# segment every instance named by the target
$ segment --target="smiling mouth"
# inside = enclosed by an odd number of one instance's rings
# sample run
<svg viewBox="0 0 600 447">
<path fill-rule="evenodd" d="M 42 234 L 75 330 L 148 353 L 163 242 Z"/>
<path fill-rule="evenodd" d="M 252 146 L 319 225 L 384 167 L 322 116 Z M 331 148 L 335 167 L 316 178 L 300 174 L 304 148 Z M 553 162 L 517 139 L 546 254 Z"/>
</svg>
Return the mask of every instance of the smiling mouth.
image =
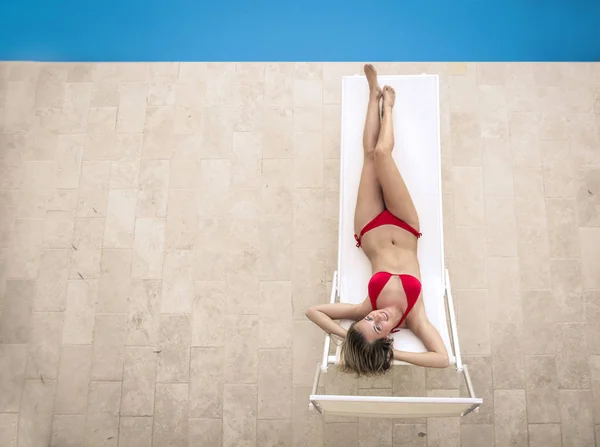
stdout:
<svg viewBox="0 0 600 447">
<path fill-rule="evenodd" d="M 389 321 L 389 317 L 387 313 L 386 312 L 382 312 L 382 314 L 383 314 L 386 321 Z"/>
</svg>

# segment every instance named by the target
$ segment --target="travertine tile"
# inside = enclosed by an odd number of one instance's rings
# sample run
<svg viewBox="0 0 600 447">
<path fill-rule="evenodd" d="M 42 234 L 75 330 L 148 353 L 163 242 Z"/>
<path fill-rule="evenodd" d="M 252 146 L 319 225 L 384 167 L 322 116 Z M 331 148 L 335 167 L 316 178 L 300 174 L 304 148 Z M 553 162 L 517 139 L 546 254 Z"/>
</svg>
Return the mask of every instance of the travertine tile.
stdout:
<svg viewBox="0 0 600 447">
<path fill-rule="evenodd" d="M 483 225 L 485 221 L 482 168 L 469 166 L 455 166 L 453 169 L 453 182 L 455 214 L 455 224 L 468 226 Z"/>
<path fill-rule="evenodd" d="M 188 421 L 188 428 L 189 432 L 188 437 L 188 446 L 197 445 L 218 446 L 222 445 L 222 419 L 204 419 L 190 418 Z"/>
<path fill-rule="evenodd" d="M 251 383 L 257 383 L 258 363 L 258 317 L 251 315 L 229 315 L 225 317 L 225 326 L 231 328 L 236 328 L 235 332 L 230 334 L 225 341 L 225 372 L 224 377 L 226 383 L 246 384 Z"/>
<path fill-rule="evenodd" d="M 128 302 L 131 292 L 131 281 L 130 277 L 131 265 L 131 250 L 118 250 L 104 249 L 102 254 L 97 306 L 95 310 L 99 313 L 125 313 L 127 310 Z"/>
<path fill-rule="evenodd" d="M 79 195 L 77 213 L 77 217 L 102 217 L 106 215 L 106 211 L 108 199 L 108 190 L 111 164 L 107 161 L 83 161 L 81 169 L 81 174 L 79 186 Z"/>
<path fill-rule="evenodd" d="M 562 447 L 561 432 L 561 426 L 558 424 L 529 424 L 528 428 L 529 442 L 529 447 Z"/>
<path fill-rule="evenodd" d="M 142 160 L 140 164 L 139 183 L 136 214 L 137 218 L 162 218 L 166 217 L 168 199 L 169 177 L 169 162 L 165 160 Z"/>
<path fill-rule="evenodd" d="M 88 399 L 88 389 L 90 381 L 90 374 L 92 358 L 92 346 L 63 346 L 61 350 L 60 364 L 58 376 L 54 406 L 54 414 L 62 414 L 66 415 L 85 414 L 87 411 Z"/>
<path fill-rule="evenodd" d="M 28 343 L 30 338 L 31 324 L 31 313 L 34 299 L 36 292 L 36 282 L 32 280 L 11 280 L 7 280 L 1 303 L 2 305 L 0 315 L 0 343 Z"/>
<path fill-rule="evenodd" d="M 192 248 L 195 244 L 198 231 L 198 213 L 196 203 L 197 192 L 193 190 L 170 190 L 169 195 L 168 214 L 166 219 L 165 240 L 165 246 L 167 249 L 188 250 Z"/>
<path fill-rule="evenodd" d="M 62 109 L 61 129 L 63 133 L 72 134 L 83 133 L 87 132 L 88 116 L 91 103 L 92 91 L 93 87 L 91 83 L 80 82 L 82 83 L 66 83 L 65 100 Z"/>
<path fill-rule="evenodd" d="M 74 227 L 70 268 L 69 279 L 82 279 L 99 278 L 101 270 L 101 255 L 104 226 L 104 218 L 76 218 Z"/>
<path fill-rule="evenodd" d="M 69 275 L 69 259 L 70 251 L 66 250 L 42 250 L 40 261 L 40 268 L 36 285 L 37 292 L 33 304 L 33 310 L 40 312 L 59 312 L 65 310 L 65 304 L 67 292 L 67 279 Z"/>
<path fill-rule="evenodd" d="M 25 218 L 40 218 L 45 216 L 51 191 L 55 186 L 54 167 L 52 162 L 35 162 L 27 162 L 23 164 L 23 182 L 20 188 L 20 202 L 16 212 L 16 217 Z"/>
<path fill-rule="evenodd" d="M 151 347 L 126 347 L 125 354 L 123 374 L 123 384 L 120 411 L 120 415 L 127 416 L 152 416 L 154 412 L 154 394 L 157 372 L 157 357 L 162 353 Z"/>
<path fill-rule="evenodd" d="M 128 301 L 127 334 L 127 346 L 156 346 L 159 342 L 159 329 L 160 325 L 159 314 L 161 287 L 160 281 L 152 280 L 140 280 L 131 282 L 131 293 Z"/>
<path fill-rule="evenodd" d="M 87 414 L 85 426 L 86 427 L 85 444 L 90 446 L 101 445 L 108 447 L 117 447 L 119 426 L 119 410 L 121 398 L 121 394 L 122 382 L 90 382 Z"/>
<path fill-rule="evenodd" d="M 66 66 L 59 64 L 46 64 L 40 69 L 38 77 L 35 95 L 35 103 L 36 107 L 62 107 L 65 94 L 65 86 L 67 79 L 67 71 Z"/>
<path fill-rule="evenodd" d="M 575 184 L 575 172 L 570 154 L 568 142 L 558 140 L 540 141 L 543 158 L 543 172 L 544 192 L 546 197 L 551 198 L 574 198 L 576 193 Z"/>
<path fill-rule="evenodd" d="M 259 348 L 287 348 L 292 346 L 292 289 L 290 281 L 262 281 L 260 284 L 260 292 L 258 312 L 259 317 L 258 324 L 258 344 Z"/>
<path fill-rule="evenodd" d="M 323 444 L 323 433 L 324 425 L 322 416 L 309 409 L 306 401 L 311 391 L 310 387 L 294 386 L 293 388 L 292 429 L 293 441 L 292 445 L 295 447 L 306 447 Z"/>
<path fill-rule="evenodd" d="M 0 344 L 0 413 L 18 413 L 20 408 L 22 392 L 23 390 L 25 373 L 27 358 L 27 345 L 23 344 Z"/>
<path fill-rule="evenodd" d="M 486 247 L 488 256 L 504 256 L 509 257 L 518 255 L 518 243 L 516 221 L 514 199 L 512 196 L 486 196 L 485 210 L 487 243 Z"/>
<path fill-rule="evenodd" d="M 585 303 L 583 297 L 582 283 L 581 264 L 578 259 L 552 259 L 551 264 L 552 292 L 556 309 L 556 314 L 555 321 L 562 321 L 566 322 L 581 321 L 585 321 Z"/>
<path fill-rule="evenodd" d="M 518 223 L 517 233 L 518 239 L 520 281 L 522 289 L 547 289 L 551 281 L 549 245 L 548 238 L 547 229 L 545 225 L 541 226 L 532 225 L 528 226 Z"/>
<path fill-rule="evenodd" d="M 462 447 L 469 447 L 492 446 L 494 445 L 494 425 L 462 425 L 460 428 L 460 438 Z"/>
<path fill-rule="evenodd" d="M 505 322 L 503 323 L 490 323 L 490 327 L 492 346 L 494 385 L 494 389 L 507 389 L 524 388 L 524 372 L 525 368 L 523 352 L 519 342 L 522 338 L 522 323 Z"/>
<path fill-rule="evenodd" d="M 526 356 L 526 374 L 527 414 L 529 423 L 541 423 L 560 422 L 560 414 L 558 388 L 558 381 L 556 371 L 556 362 L 554 356 Z"/>
<path fill-rule="evenodd" d="M 585 312 L 585 317 L 586 325 L 585 329 L 587 346 L 589 350 L 589 354 L 596 355 L 600 355 L 600 347 L 595 341 L 599 339 L 600 333 L 600 293 L 596 291 L 589 291 L 584 294 Z"/>
<path fill-rule="evenodd" d="M 21 404 L 21 409 L 19 414 L 18 433 L 19 445 L 28 446 L 48 445 L 51 437 L 52 425 L 52 415 L 56 383 L 56 380 L 46 380 L 42 381 L 39 377 L 35 379 L 25 380 Z"/>
<path fill-rule="evenodd" d="M 594 441 L 593 414 L 593 409 L 592 396 L 589 390 L 560 390 L 559 392 L 561 411 L 562 433 L 562 445 L 566 447 L 588 445 L 593 445 Z"/>
<path fill-rule="evenodd" d="M 155 411 L 153 437 L 153 445 L 160 445 L 169 444 L 174 447 L 182 446 L 186 446 L 187 442 L 188 418 L 188 396 L 189 388 L 188 384 L 156 384 Z"/>
<path fill-rule="evenodd" d="M 460 419 L 456 417 L 457 418 L 428 418 L 427 423 L 428 445 L 433 446 L 460 446 Z M 445 397 L 458 397 L 458 393 L 457 390 L 428 390 L 428 396 Z"/>
<path fill-rule="evenodd" d="M 323 187 L 324 182 L 323 159 L 323 141 L 321 132 L 311 131 L 306 131 L 302 132 L 294 132 L 293 139 L 293 184 L 295 188 L 318 187 Z"/>
<path fill-rule="evenodd" d="M 87 345 L 92 344 L 93 335 L 95 312 L 98 290 L 98 280 L 70 280 L 67 285 L 66 304 L 62 336 L 62 344 Z"/>
<path fill-rule="evenodd" d="M 228 257 L 226 279 L 226 312 L 229 314 L 234 314 L 255 315 L 257 311 L 259 298 L 259 285 L 258 274 L 259 270 L 258 257 L 256 250 L 250 249 L 239 251 L 228 251 Z"/>
<path fill-rule="evenodd" d="M 170 158 L 170 165 L 169 186 L 173 189 L 190 189 L 197 188 L 201 180 L 199 174 L 201 159 L 204 154 L 202 150 L 204 146 L 201 136 L 197 134 L 191 135 L 177 135 L 172 138 L 172 152 Z"/>
<path fill-rule="evenodd" d="M 527 443 L 526 400 L 524 390 L 498 390 L 494 391 L 495 421 L 495 446 L 523 445 Z"/>
<path fill-rule="evenodd" d="M 509 144 L 509 140 L 503 139 L 481 139 L 482 151 L 483 185 L 486 196 L 495 196 L 514 195 L 513 168 L 512 154 Z"/>
<path fill-rule="evenodd" d="M 509 116 L 506 95 L 506 90 L 503 86 L 489 85 L 479 85 L 477 90 L 478 96 L 478 110 L 481 121 L 480 132 L 482 138 L 506 138 L 509 134 Z"/>
<path fill-rule="evenodd" d="M 292 408 L 291 404 L 292 398 L 292 358 L 291 349 L 264 349 L 259 350 L 258 361 L 258 406 L 257 413 L 259 419 L 289 419 L 292 415 Z"/>
<path fill-rule="evenodd" d="M 522 326 L 523 336 L 521 344 L 524 354 L 555 354 L 557 343 L 557 332 L 555 326 L 555 322 L 558 318 L 557 311 L 557 307 L 551 290 L 522 290 L 522 308 L 523 315 L 527 315 L 527 323 Z"/>
<path fill-rule="evenodd" d="M 293 101 L 293 84 L 294 84 L 292 75 L 293 69 L 293 65 L 288 63 L 267 63 L 265 67 L 265 88 L 264 92 L 265 98 L 265 102 L 272 105 L 279 105 L 281 106 L 292 105 Z"/>
<path fill-rule="evenodd" d="M 426 430 L 425 420 L 383 421 L 327 417 L 308 411 L 307 401 L 324 334 L 302 315 L 308 304 L 327 301 L 330 273 L 337 259 L 341 76 L 362 73 L 362 64 L 281 63 L 259 64 L 66 64 L 0 63 L 0 134 L 0 141 L 0 293 L 0 350 L 5 353 L 0 383 L 8 393 L 0 393 L 0 444 L 16 444 L 16 431 L 21 430 L 21 443 L 60 447 L 92 445 L 148 447 L 153 444 L 238 444 L 236 435 L 253 445 L 407 445 L 438 444 L 450 421 L 439 421 L 438 430 Z M 462 445 L 522 444 L 539 445 L 593 445 L 593 412 L 597 387 L 596 344 L 599 333 L 597 202 L 598 82 L 595 64 L 456 64 L 450 67 L 433 64 L 379 63 L 380 74 L 440 73 L 445 247 L 454 287 L 461 340 L 475 389 L 486 403 L 461 421 Z M 87 388 L 87 380 L 122 380 L 124 344 L 156 361 L 161 357 L 160 311 L 183 312 L 193 328 L 191 340 L 177 345 L 183 350 L 192 346 L 188 427 L 188 390 L 180 391 L 176 412 L 164 406 L 158 426 L 151 416 L 117 418 L 121 392 L 125 403 L 140 383 L 126 375 L 123 391 L 119 382 L 102 382 L 115 393 L 97 390 L 85 425 L 87 395 L 63 390 L 65 386 Z M 278 390 L 294 383 L 291 413 L 280 419 L 260 419 L 261 392 L 268 400 L 282 397 L 263 386 L 266 363 L 254 361 L 259 374 L 241 377 L 254 413 L 223 418 L 225 367 L 239 367 L 239 355 L 225 353 L 231 325 L 226 319 L 251 319 L 255 325 L 248 357 L 291 351 L 290 378 L 269 379 Z M 427 389 L 455 388 L 454 372 L 401 368 L 385 377 L 365 381 L 328 373 L 327 392 L 424 395 Z M 23 393 L 27 351 L 56 359 L 58 380 L 46 405 Z M 35 318 L 64 311 L 64 326 L 48 335 Z M 154 399 L 154 385 L 143 387 L 145 403 L 172 402 L 170 391 Z M 131 258 L 131 272 L 110 261 L 116 250 Z M 166 256 L 184 248 L 188 260 L 177 266 L 167 260 Z M 41 387 L 54 383 L 51 373 L 25 381 Z M 111 198 L 129 194 L 131 206 L 111 206 Z M 117 218 L 127 215 L 125 242 Z M 21 421 L 36 421 L 18 428 L 17 417 L 22 395 Z M 174 206 L 168 201 L 170 189 L 181 197 Z M 79 408 L 50 418 L 70 404 Z M 112 395 L 116 410 L 105 410 Z M 445 444 L 457 442 L 453 430 Z M 42 361 L 42 368 L 53 369 L 51 361 Z M 230 395 L 231 414 L 238 402 Z M 460 395 L 468 394 L 461 380 Z"/>
<path fill-rule="evenodd" d="M 116 129 L 116 122 L 118 109 L 115 107 L 90 107 L 88 117 L 88 127 L 87 129 L 88 133 L 114 133 Z"/>
<path fill-rule="evenodd" d="M 596 118 L 594 114 L 589 113 L 585 114 L 569 114 L 567 124 L 567 132 L 570 143 L 572 157 L 576 168 L 597 167 L 600 161 L 600 156 L 597 150 L 597 138 L 598 126 L 596 122 Z"/>
<path fill-rule="evenodd" d="M 190 383 L 190 391 L 189 395 L 190 409 L 190 417 L 197 418 L 221 418 L 223 414 L 224 358 L 224 348 L 191 348 Z"/>
<path fill-rule="evenodd" d="M 480 126 L 479 117 L 476 113 L 470 112 L 451 112 L 450 116 L 452 155 L 452 164 L 455 166 L 481 166 L 482 160 L 482 145 L 485 146 L 484 142 L 480 140 L 481 133 Z"/>
<path fill-rule="evenodd" d="M 151 447 L 152 443 L 152 435 L 153 417 L 127 417 L 121 416 L 119 424 L 119 447 Z"/>
<path fill-rule="evenodd" d="M 326 423 L 324 426 L 324 446 L 329 447 L 339 447 L 346 446 L 351 447 L 353 446 L 358 447 L 358 423 L 354 422 L 337 422 L 333 423 Z"/>
<path fill-rule="evenodd" d="M 10 234 L 15 217 L 16 212 L 19 201 L 20 191 L 0 191 L 0 206 L 3 211 L 0 217 L 0 246 L 5 247 L 9 244 L 11 234 Z"/>
<path fill-rule="evenodd" d="M 6 276 L 10 278 L 31 279 L 37 277 L 39 269 L 40 251 L 42 243 L 43 231 L 43 219 L 15 219 L 11 236 L 7 250 L 7 254 L 11 261 L 7 264 L 6 271 Z"/>
<path fill-rule="evenodd" d="M 34 312 L 31 316 L 31 330 L 29 338 L 29 352 L 26 371 L 26 378 L 45 379 L 56 379 L 58 375 L 59 359 L 64 316 L 62 312 Z"/>
<path fill-rule="evenodd" d="M 257 423 L 257 445 L 268 447 L 285 446 L 291 446 L 293 441 L 293 436 L 291 428 L 291 419 L 271 420 L 263 420 L 259 419 Z"/>
<path fill-rule="evenodd" d="M 154 279 L 160 279 L 162 275 L 165 234 L 165 219 L 144 218 L 136 219 L 135 226 L 135 233 L 133 245 L 133 256 L 131 270 L 131 275 L 133 278 Z"/>
<path fill-rule="evenodd" d="M 585 323 L 558 323 L 555 327 L 557 334 L 557 367 L 558 379 L 561 389 L 586 389 L 590 387 L 590 373 L 588 365 L 588 352 L 585 334 Z"/>
<path fill-rule="evenodd" d="M 189 382 L 190 356 L 190 344 L 191 332 L 190 321 L 191 319 L 189 315 L 162 315 L 160 319 L 160 340 L 156 378 L 157 382 Z"/>
<path fill-rule="evenodd" d="M 223 446 L 246 446 L 250 447 L 256 445 L 257 429 L 257 413 L 256 409 L 257 397 L 257 385 L 239 385 L 227 384 L 224 386 L 223 411 Z"/>
<path fill-rule="evenodd" d="M 193 252 L 190 250 L 169 250 L 165 252 L 163 271 L 162 292 L 160 309 L 162 313 L 191 313 L 192 309 L 194 288 L 193 281 Z"/>
<path fill-rule="evenodd" d="M 293 378 L 293 385 L 311 386 L 314 378 L 314 368 L 319 359 L 322 348 L 323 336 L 323 332 L 311 322 L 306 320 L 302 321 L 293 321 L 292 352 Z"/>
<path fill-rule="evenodd" d="M 595 227 L 600 226 L 600 203 L 599 199 L 600 187 L 600 171 L 596 169 L 581 169 L 574 174 L 575 180 L 574 192 L 577 203 L 577 214 L 579 226 L 590 227 Z"/>
<path fill-rule="evenodd" d="M 191 346 L 206 347 L 224 347 L 226 338 L 228 337 L 225 322 L 222 317 L 225 313 L 226 303 L 225 283 L 221 281 L 197 281 L 194 285 L 195 290 L 193 307 L 192 324 Z"/>
<path fill-rule="evenodd" d="M 548 233 L 548 237 L 550 245 L 550 255 L 555 258 L 572 258 L 579 257 L 580 252 L 578 235 L 572 229 L 577 226 L 577 214 L 576 203 L 574 199 L 547 199 L 545 203 Z"/>
<path fill-rule="evenodd" d="M 394 423 L 393 428 L 393 446 L 396 447 L 406 446 L 415 447 L 427 447 L 427 431 L 426 424 L 418 424 L 410 423 L 406 424 L 402 423 Z"/>
<path fill-rule="evenodd" d="M 108 204 L 106 213 L 105 228 L 103 242 L 103 248 L 117 248 L 124 249 L 133 247 L 134 233 L 135 216 L 137 196 L 138 192 L 134 189 L 116 189 L 109 191 L 108 198 Z"/>
<path fill-rule="evenodd" d="M 122 380 L 124 355 L 126 336 L 126 314 L 113 314 L 111 315 L 96 315 L 95 320 L 93 340 L 93 357 L 91 373 L 92 380 Z"/>
<path fill-rule="evenodd" d="M 292 251 L 293 243 L 293 229 L 294 225 L 292 219 L 284 218 L 277 219 L 271 218 L 266 219 L 261 219 L 259 225 L 259 278 L 262 280 L 291 280 L 293 259 Z"/>
<path fill-rule="evenodd" d="M 233 132 L 233 138 L 231 172 L 231 186 L 238 188 L 259 188 L 261 181 L 261 133 L 257 132 Z"/>
<path fill-rule="evenodd" d="M 489 295 L 490 321 L 497 322 L 506 322 L 519 323 L 523 321 L 521 292 L 520 287 L 519 263 L 517 258 L 501 257 L 488 257 L 487 262 Z"/>
<path fill-rule="evenodd" d="M 589 361 L 590 373 L 592 382 L 592 393 L 594 405 L 594 411 L 593 409 L 596 425 L 600 422 L 600 360 L 600 356 L 596 355 L 589 356 Z"/>
<path fill-rule="evenodd" d="M 325 302 L 326 302 L 326 293 L 324 285 L 325 281 L 325 262 L 323 250 L 295 250 L 293 254 L 292 289 L 292 299 L 293 319 L 305 319 L 304 314 L 308 307 Z"/>
<path fill-rule="evenodd" d="M 50 443 L 50 447 L 79 447 L 85 444 L 85 415 L 57 415 L 55 414 L 53 418 L 52 429 L 52 433 Z"/>
<path fill-rule="evenodd" d="M 358 424 L 358 445 L 367 447 L 370 446 L 392 447 L 393 431 L 393 425 L 391 420 L 368 418 L 360 418 Z"/>
<path fill-rule="evenodd" d="M 584 288 L 595 289 L 600 288 L 600 262 L 597 255 L 600 249 L 600 230 L 593 228 L 579 228 L 579 235 L 581 251 L 582 272 Z"/>
<path fill-rule="evenodd" d="M 455 290 L 454 295 L 456 310 L 456 315 L 461 331 L 461 348 L 463 353 L 467 355 L 472 354 L 491 355 L 490 331 L 488 319 L 482 316 L 488 315 L 488 294 L 487 290 Z"/>
<path fill-rule="evenodd" d="M 57 188 L 76 188 L 79 186 L 81 165 L 83 154 L 83 149 L 86 144 L 86 140 L 85 135 L 59 135 L 56 149 L 54 157 L 54 177 L 53 186 Z"/>
<path fill-rule="evenodd" d="M 468 365 L 470 375 L 476 395 L 484 400 L 485 404 L 479 407 L 479 411 L 470 413 L 468 418 L 461 419 L 461 423 L 466 424 L 494 424 L 494 400 L 493 379 L 492 356 L 470 356 L 463 359 L 464 363 Z M 459 396 L 468 396 L 468 391 L 465 383 L 462 379 L 459 385 Z"/>
<path fill-rule="evenodd" d="M 119 86 L 119 102 L 116 129 L 120 133 L 129 133 L 142 132 L 144 127 L 148 92 L 149 88 L 148 84 L 135 82 L 122 82 Z"/>
</svg>

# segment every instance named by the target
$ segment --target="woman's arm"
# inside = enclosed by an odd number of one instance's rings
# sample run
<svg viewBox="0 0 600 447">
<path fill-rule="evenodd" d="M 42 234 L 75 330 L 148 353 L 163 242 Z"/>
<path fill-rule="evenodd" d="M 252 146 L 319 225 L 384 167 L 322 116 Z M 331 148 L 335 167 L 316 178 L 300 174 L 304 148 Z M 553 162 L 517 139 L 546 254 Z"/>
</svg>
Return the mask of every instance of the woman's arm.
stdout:
<svg viewBox="0 0 600 447">
<path fill-rule="evenodd" d="M 344 303 L 334 303 L 332 304 L 324 304 L 311 307 L 305 311 L 307 317 L 327 333 L 336 335 L 340 337 L 345 338 L 347 331 L 334 321 L 332 320 L 347 319 L 355 320 L 360 319 L 359 314 L 361 305 L 357 305 Z"/>
<path fill-rule="evenodd" d="M 419 318 L 418 321 L 411 329 L 423 342 L 428 352 L 424 353 L 417 353 L 398 351 L 394 350 L 393 355 L 394 359 L 414 364 L 419 366 L 437 368 L 446 368 L 449 364 L 449 360 L 447 351 L 443 341 L 437 330 L 424 314 L 423 318 Z"/>
</svg>

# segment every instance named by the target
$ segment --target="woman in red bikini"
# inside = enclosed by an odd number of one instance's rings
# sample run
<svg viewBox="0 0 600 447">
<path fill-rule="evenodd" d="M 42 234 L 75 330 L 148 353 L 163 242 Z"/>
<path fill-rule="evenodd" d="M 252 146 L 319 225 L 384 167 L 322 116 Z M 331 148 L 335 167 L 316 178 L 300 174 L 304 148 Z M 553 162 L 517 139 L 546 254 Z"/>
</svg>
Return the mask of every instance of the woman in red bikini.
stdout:
<svg viewBox="0 0 600 447">
<path fill-rule="evenodd" d="M 408 362 L 419 366 L 443 368 L 448 366 L 448 355 L 441 337 L 427 317 L 421 294 L 420 270 L 417 255 L 417 242 L 420 237 L 418 215 L 406 186 L 392 157 L 394 142 L 392 113 L 395 101 L 395 92 L 390 86 L 380 88 L 374 67 L 368 63 L 364 68 L 370 90 L 368 108 L 363 136 L 364 162 L 359 186 L 354 223 L 356 235 L 357 247 L 361 247 L 371 263 L 373 274 L 368 285 L 368 297 L 359 305 L 339 303 L 318 305 L 306 310 L 307 317 L 328 333 L 339 336 L 344 339 L 342 346 L 342 370 L 366 376 L 381 374 L 389 370 L 393 359 Z M 404 327 L 408 328 L 422 340 L 428 352 L 424 353 L 401 352 L 393 349 L 393 342 L 389 335 Z M 333 321 L 340 319 L 356 320 L 347 331 Z M 380 111 L 381 97 L 383 102 L 381 116 Z"/>
</svg>

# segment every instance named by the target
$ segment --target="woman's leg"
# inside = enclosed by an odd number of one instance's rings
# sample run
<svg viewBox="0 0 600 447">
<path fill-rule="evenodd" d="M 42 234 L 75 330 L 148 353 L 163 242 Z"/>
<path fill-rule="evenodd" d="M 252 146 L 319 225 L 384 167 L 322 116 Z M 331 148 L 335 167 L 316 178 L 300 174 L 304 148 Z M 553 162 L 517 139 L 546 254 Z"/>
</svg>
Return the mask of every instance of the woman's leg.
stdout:
<svg viewBox="0 0 600 447">
<path fill-rule="evenodd" d="M 419 230 L 419 220 L 417 212 L 407 187 L 392 157 L 392 151 L 394 147 L 393 114 L 393 109 L 395 102 L 395 91 L 390 86 L 385 86 L 383 90 L 383 113 L 381 129 L 374 156 L 376 170 L 379 182 L 382 188 L 386 208 L 393 214 L 418 230 Z"/>
<path fill-rule="evenodd" d="M 359 234 L 362 229 L 367 223 L 384 210 L 384 203 L 381 188 L 377 176 L 375 168 L 374 153 L 380 131 L 380 114 L 379 103 L 381 96 L 381 89 L 378 84 L 376 71 L 372 65 L 366 64 L 364 69 L 369 85 L 369 100 L 363 135 L 364 157 L 364 161 L 359 186 L 356 206 L 354 223 L 355 233 Z"/>
</svg>

